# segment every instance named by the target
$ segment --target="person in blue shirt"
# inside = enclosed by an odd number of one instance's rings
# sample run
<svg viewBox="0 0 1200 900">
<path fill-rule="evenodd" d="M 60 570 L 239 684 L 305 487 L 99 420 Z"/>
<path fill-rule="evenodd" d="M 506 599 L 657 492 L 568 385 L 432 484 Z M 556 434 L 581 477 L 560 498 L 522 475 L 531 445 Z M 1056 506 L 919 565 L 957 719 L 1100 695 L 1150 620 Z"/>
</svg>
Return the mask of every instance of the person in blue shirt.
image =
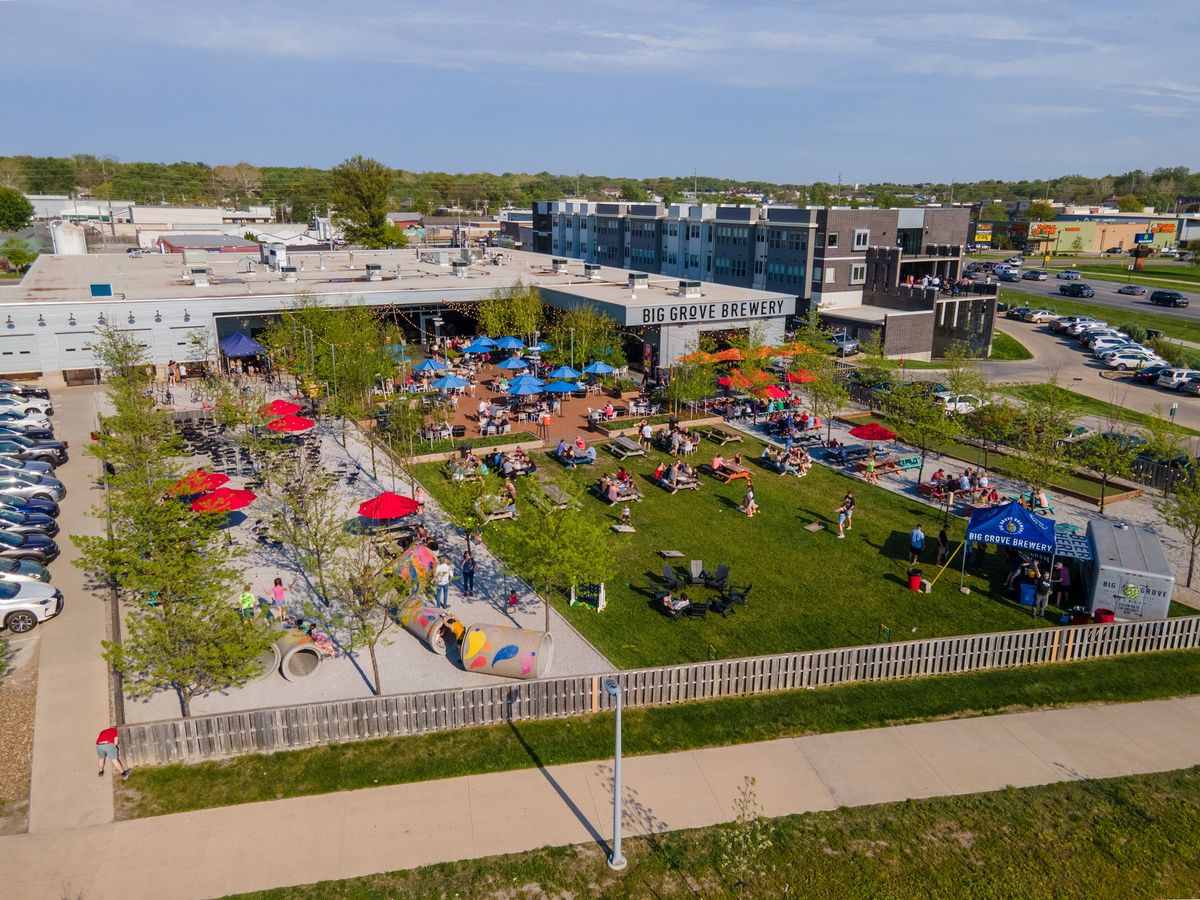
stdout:
<svg viewBox="0 0 1200 900">
<path fill-rule="evenodd" d="M 910 563 L 914 564 L 919 562 L 925 541 L 925 535 L 919 523 L 912 530 L 910 534 Z"/>
</svg>

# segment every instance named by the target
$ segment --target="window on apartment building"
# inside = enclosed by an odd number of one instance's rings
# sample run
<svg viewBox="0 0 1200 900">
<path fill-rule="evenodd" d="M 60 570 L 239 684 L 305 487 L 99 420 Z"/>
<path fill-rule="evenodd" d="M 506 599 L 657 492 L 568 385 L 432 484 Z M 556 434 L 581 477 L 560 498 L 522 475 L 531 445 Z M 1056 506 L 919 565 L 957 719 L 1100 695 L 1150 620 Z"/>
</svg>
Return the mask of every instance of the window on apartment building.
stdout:
<svg viewBox="0 0 1200 900">
<path fill-rule="evenodd" d="M 825 267 L 824 278 L 824 283 L 828 284 L 836 282 L 836 267 L 832 266 Z"/>
<path fill-rule="evenodd" d="M 806 240 L 806 236 L 803 232 L 797 231 L 790 231 L 787 235 L 787 249 L 794 251 L 801 251 L 805 250 L 807 245 Z"/>
<path fill-rule="evenodd" d="M 827 241 L 826 246 L 830 248 L 837 248 L 838 244 L 838 233 L 829 233 L 827 237 Z"/>
<path fill-rule="evenodd" d="M 688 235 L 689 238 L 700 238 L 700 227 L 696 225 L 689 226 Z"/>
<path fill-rule="evenodd" d="M 822 282 L 823 278 L 823 268 L 820 266 L 814 266 L 812 274 L 812 278 L 813 282 L 818 284 Z"/>
<path fill-rule="evenodd" d="M 566 243 L 566 251 L 570 253 L 573 249 L 573 242 L 569 240 Z"/>
<path fill-rule="evenodd" d="M 756 243 L 763 243 L 766 239 L 766 234 L 765 230 L 761 229 L 756 229 Z"/>
<path fill-rule="evenodd" d="M 850 284 L 864 284 L 866 281 L 867 265 L 857 263 L 851 265 L 850 274 Z"/>
<path fill-rule="evenodd" d="M 763 274 L 764 270 L 764 264 L 763 260 L 755 260 L 754 270 L 755 274 Z"/>
<path fill-rule="evenodd" d="M 854 233 L 854 250 L 863 250 L 868 248 L 870 237 L 870 231 L 866 229 L 856 229 Z"/>
<path fill-rule="evenodd" d="M 588 222 L 585 220 L 580 222 L 580 229 L 583 230 L 587 230 L 588 228 Z"/>
</svg>

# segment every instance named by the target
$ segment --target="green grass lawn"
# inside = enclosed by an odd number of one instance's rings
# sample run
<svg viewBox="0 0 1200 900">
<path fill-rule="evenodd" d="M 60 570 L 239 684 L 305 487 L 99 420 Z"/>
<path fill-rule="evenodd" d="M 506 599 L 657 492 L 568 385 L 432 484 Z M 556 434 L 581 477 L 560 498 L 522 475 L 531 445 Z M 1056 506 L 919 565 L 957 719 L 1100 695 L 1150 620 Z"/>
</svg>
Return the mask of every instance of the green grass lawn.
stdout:
<svg viewBox="0 0 1200 900">
<path fill-rule="evenodd" d="M 1013 337 L 997 329 L 993 334 L 992 352 L 988 359 L 995 360 L 1016 361 L 1033 359 L 1033 355 L 1026 347 Z"/>
<path fill-rule="evenodd" d="M 1153 416 L 1080 394 L 1058 386 L 1049 384 L 1030 384 L 1026 385 L 1007 385 L 995 387 L 998 392 L 1027 402 L 1036 402 L 1052 391 L 1066 396 L 1078 410 L 1078 414 L 1093 416 L 1106 420 L 1133 426 L 1145 426 L 1153 420 Z M 1186 435 L 1200 436 L 1200 431 L 1177 425 L 1178 430 Z"/>
<path fill-rule="evenodd" d="M 608 608 L 602 613 L 568 606 L 561 597 L 552 598 L 563 615 L 614 664 L 627 668 L 870 643 L 876 640 L 881 622 L 898 635 L 926 637 L 1037 627 L 1027 614 L 991 586 L 996 574 L 966 580 L 973 593 L 967 598 L 958 591 L 957 575 L 949 572 L 929 596 L 907 591 L 909 532 L 919 521 L 928 535 L 925 571 L 934 572 L 930 555 L 942 515 L 930 506 L 816 465 L 806 478 L 784 477 L 755 465 L 762 444 L 748 439 L 739 447 L 752 471 L 760 514 L 749 520 L 737 510 L 746 488 L 740 481 L 728 486 L 703 475 L 701 489 L 669 495 L 649 481 L 649 474 L 663 455 L 655 452 L 627 463 L 646 498 L 631 509 L 636 534 L 611 534 L 620 574 L 608 588 Z M 661 549 L 679 550 L 685 571 L 689 560 L 701 560 L 710 572 L 722 563 L 730 565 L 733 583 L 754 585 L 749 601 L 730 618 L 668 619 L 650 597 L 666 562 L 655 552 Z M 598 464 L 568 471 L 539 453 L 539 474 L 556 482 L 574 482 L 580 490 L 620 464 L 602 447 Z M 834 514 L 847 490 L 854 490 L 857 500 L 853 529 L 838 540 Z M 453 488 L 433 463 L 413 470 L 434 498 L 443 498 Z M 620 512 L 590 495 L 584 501 L 584 513 L 605 522 L 617 522 Z M 506 555 L 506 523 L 498 523 L 484 540 L 503 559 Z M 705 441 L 693 462 L 709 461 L 717 447 Z M 949 534 L 953 540 L 963 536 L 965 521 L 952 517 Z M 521 515 L 542 515 L 519 498 Z M 814 522 L 826 523 L 825 529 L 812 534 L 803 527 Z M 710 592 L 697 587 L 690 596 L 702 601 Z"/>
<path fill-rule="evenodd" d="M 1165 289 L 1186 290 L 1200 287 L 1200 269 L 1190 266 L 1147 265 L 1143 272 L 1135 272 L 1127 270 L 1128 262 L 1112 265 L 1084 262 L 1075 267 L 1085 278 L 1125 284 L 1129 283 L 1141 285 L 1151 289 Z"/>
<path fill-rule="evenodd" d="M 1188 650 L 1063 664 L 841 686 L 626 710 L 623 715 L 624 753 L 647 754 L 926 721 L 1094 702 L 1128 702 L 1190 694 L 1200 682 L 1200 651 Z M 365 741 L 196 764 L 139 768 L 128 782 L 118 784 L 118 813 L 123 818 L 159 815 L 205 808 L 606 758 L 612 754 L 612 715 L 600 715 L 456 730 L 402 738 Z"/>
<path fill-rule="evenodd" d="M 1061 315 L 1087 315 L 1116 325 L 1133 324 L 1149 329 L 1156 329 L 1162 332 L 1165 336 L 1179 340 L 1200 343 L 1200 322 L 1190 320 L 1167 314 L 1143 311 L 1147 305 L 1144 298 L 1129 297 L 1130 305 L 1129 309 L 1117 308 L 1068 299 L 1064 297 L 1040 298 L 1013 290 L 1001 289 L 1000 299 L 1011 307 L 1033 306 L 1052 310 Z"/>
<path fill-rule="evenodd" d="M 554 896 L 599 898 L 792 897 L 870 898 L 1157 897 L 1195 896 L 1200 879 L 1200 767 L 1172 772 L 1082 781 L 796 815 L 760 821 L 758 837 L 753 825 L 725 825 L 632 838 L 622 843 L 629 868 L 618 874 L 606 868 L 606 849 L 598 844 L 558 847 L 242 895 L 257 898 L 460 897 Z"/>
</svg>

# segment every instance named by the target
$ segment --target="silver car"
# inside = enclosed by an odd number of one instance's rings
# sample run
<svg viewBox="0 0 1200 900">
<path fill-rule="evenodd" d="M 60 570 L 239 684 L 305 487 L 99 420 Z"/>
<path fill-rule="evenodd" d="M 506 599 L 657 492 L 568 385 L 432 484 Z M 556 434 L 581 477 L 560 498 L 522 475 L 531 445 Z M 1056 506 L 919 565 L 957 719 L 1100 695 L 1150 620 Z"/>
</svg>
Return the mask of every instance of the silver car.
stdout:
<svg viewBox="0 0 1200 900">
<path fill-rule="evenodd" d="M 0 392 L 0 411 L 9 412 L 21 412 L 27 415 L 36 415 L 49 416 L 53 414 L 53 407 L 51 401 L 42 398 L 18 396 Z"/>
<path fill-rule="evenodd" d="M 8 455 L 0 454 L 0 470 L 14 470 L 42 474 L 48 474 L 54 472 L 54 467 L 49 463 L 42 461 L 16 459 Z"/>
<path fill-rule="evenodd" d="M 0 472 L 0 493 L 28 499 L 40 498 L 60 502 L 67 496 L 65 486 L 56 479 L 49 479 L 42 476 L 5 470 Z"/>
<path fill-rule="evenodd" d="M 16 582 L 0 581 L 0 622 L 14 634 L 23 634 L 32 630 L 40 623 L 59 614 L 62 610 L 64 601 L 61 591 L 50 585 L 36 582 Z"/>
<path fill-rule="evenodd" d="M 50 579 L 50 572 L 46 567 L 32 561 L 6 558 L 0 558 L 0 581 L 36 582 L 49 583 Z"/>
</svg>

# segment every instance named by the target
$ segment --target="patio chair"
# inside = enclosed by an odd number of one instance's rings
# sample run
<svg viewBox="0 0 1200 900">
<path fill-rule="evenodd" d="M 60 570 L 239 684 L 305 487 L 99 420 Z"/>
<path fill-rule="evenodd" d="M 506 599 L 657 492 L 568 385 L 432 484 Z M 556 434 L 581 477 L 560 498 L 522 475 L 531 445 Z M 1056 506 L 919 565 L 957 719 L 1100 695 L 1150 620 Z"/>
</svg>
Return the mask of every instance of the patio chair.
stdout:
<svg viewBox="0 0 1200 900">
<path fill-rule="evenodd" d="M 710 574 L 706 572 L 700 573 L 706 587 L 718 590 L 724 590 L 729 578 L 730 572 L 729 567 L 724 564 L 720 564 L 714 574 Z"/>
<path fill-rule="evenodd" d="M 703 583 L 705 579 L 704 576 L 704 569 L 702 560 L 691 560 L 690 565 L 690 584 L 696 584 Z"/>
<path fill-rule="evenodd" d="M 709 603 L 709 608 L 723 617 L 729 617 L 735 613 L 734 601 L 721 597 L 714 600 Z"/>
<path fill-rule="evenodd" d="M 667 564 L 663 566 L 663 576 L 664 586 L 669 590 L 677 590 L 685 586 L 686 582 L 679 578 L 671 565 Z"/>
<path fill-rule="evenodd" d="M 730 584 L 722 589 L 722 598 L 731 603 L 736 603 L 741 605 L 745 605 L 747 601 L 747 597 L 754 584 L 750 583 L 741 588 Z"/>
<path fill-rule="evenodd" d="M 683 613 L 686 617 L 705 618 L 709 609 L 710 604 L 706 602 L 699 602 L 691 601 L 688 606 L 684 608 Z"/>
</svg>

